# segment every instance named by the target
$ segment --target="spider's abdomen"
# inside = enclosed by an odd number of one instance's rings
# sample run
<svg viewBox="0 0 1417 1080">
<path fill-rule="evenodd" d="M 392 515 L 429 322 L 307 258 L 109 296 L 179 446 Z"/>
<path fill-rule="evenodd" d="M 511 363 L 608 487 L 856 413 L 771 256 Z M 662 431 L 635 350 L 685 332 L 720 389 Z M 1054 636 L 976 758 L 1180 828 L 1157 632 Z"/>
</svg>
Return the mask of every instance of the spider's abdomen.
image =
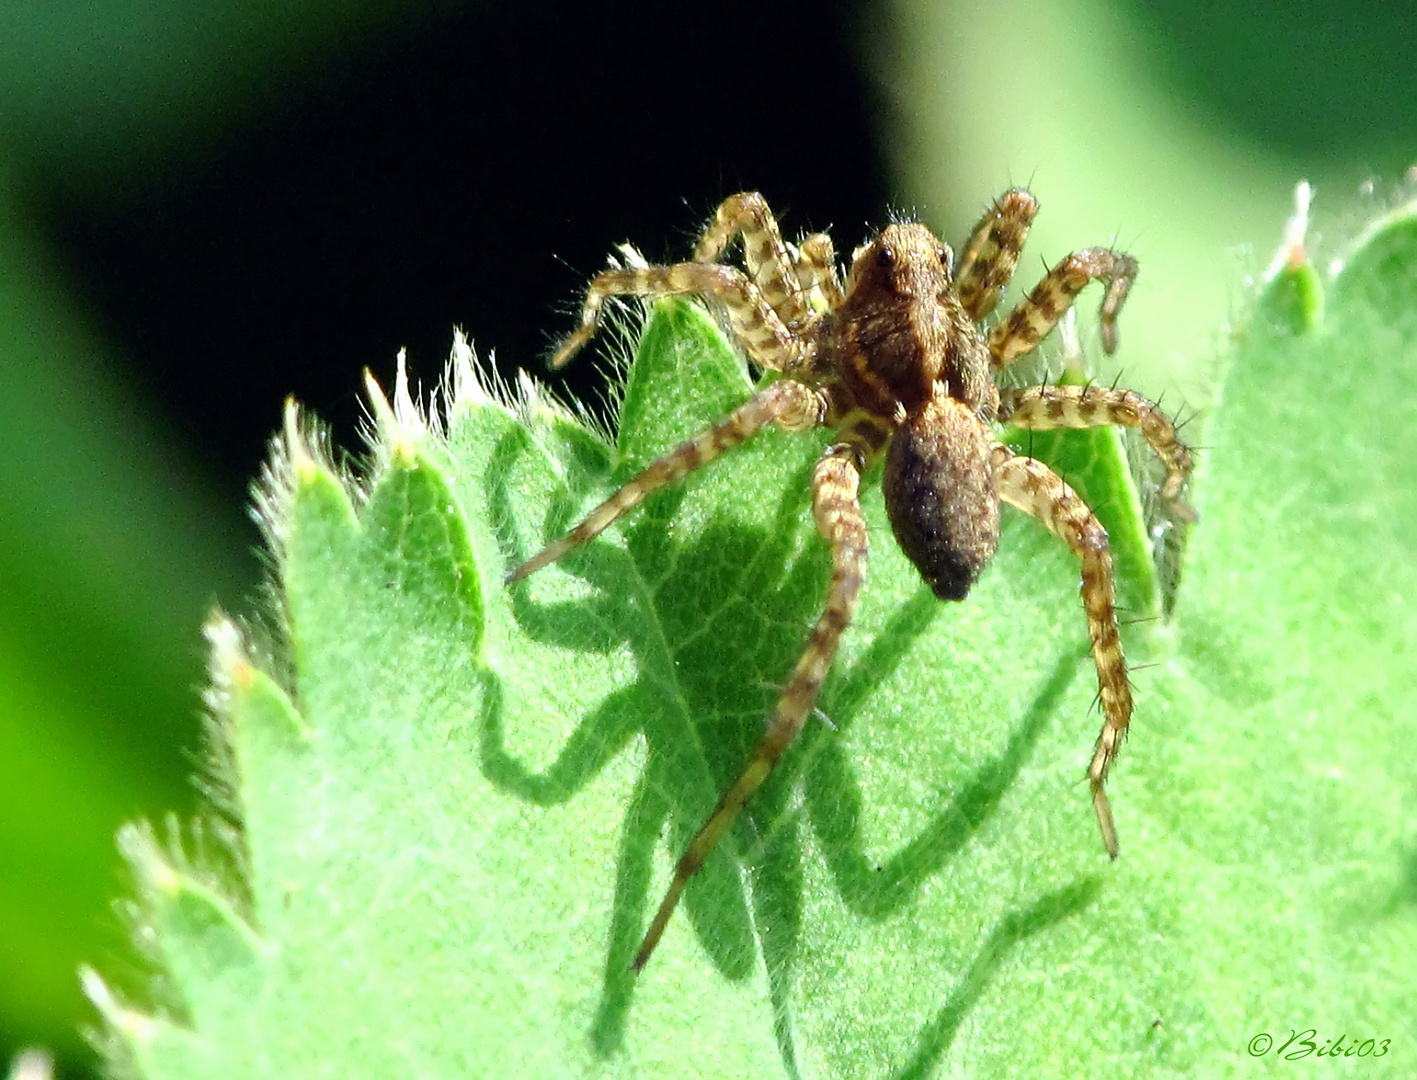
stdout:
<svg viewBox="0 0 1417 1080">
<path fill-rule="evenodd" d="M 999 537 L 999 502 L 990 431 L 966 405 L 944 396 L 929 402 L 891 437 L 885 463 L 883 484 L 886 506 L 893 532 L 901 548 L 940 599 L 963 599 L 996 551 Z"/>
</svg>

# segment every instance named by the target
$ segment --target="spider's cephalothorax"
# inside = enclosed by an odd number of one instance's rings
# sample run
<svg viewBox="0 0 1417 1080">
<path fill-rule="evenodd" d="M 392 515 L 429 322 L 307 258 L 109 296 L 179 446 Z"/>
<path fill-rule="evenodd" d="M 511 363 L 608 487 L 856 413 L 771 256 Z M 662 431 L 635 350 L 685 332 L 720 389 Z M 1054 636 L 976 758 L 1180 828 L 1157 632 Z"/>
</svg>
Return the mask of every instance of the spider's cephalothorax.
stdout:
<svg viewBox="0 0 1417 1080">
<path fill-rule="evenodd" d="M 959 260 L 920 223 L 893 224 L 855 252 L 845 287 L 841 285 L 829 237 L 817 233 L 789 246 L 760 194 L 746 193 L 726 199 L 699 241 L 692 263 L 606 270 L 588 288 L 579 329 L 557 350 L 552 364 L 561 366 L 594 334 L 607 296 L 696 294 L 715 304 L 753 363 L 782 376 L 710 429 L 658 459 L 597 507 L 578 527 L 507 574 L 519 581 L 594 537 L 652 493 L 772 424 L 791 431 L 827 424 L 839 435 L 818 461 L 813 474 L 813 510 L 818 530 L 833 549 L 833 569 L 826 603 L 746 768 L 690 843 L 634 960 L 636 970 L 646 963 L 689 881 L 803 728 L 852 615 L 864 572 L 868 536 L 857 494 L 865 466 L 884 453 L 884 493 L 892 530 L 906 555 L 940 599 L 962 600 L 998 548 L 1000 503 L 1008 503 L 1039 519 L 1080 557 L 1083 599 L 1099 683 L 1103 725 L 1088 772 L 1093 801 L 1107 851 L 1116 857 L 1117 841 L 1104 783 L 1128 725 L 1133 705 L 1115 612 L 1112 564 L 1106 532 L 1082 499 L 1045 465 L 995 441 L 995 420 L 1026 429 L 1120 425 L 1137 427 L 1168 470 L 1161 492 L 1181 517 L 1190 513 L 1180 498 L 1192 462 L 1171 421 L 1152 403 L 1130 391 L 1064 384 L 999 391 L 993 375 L 1040 343 L 1090 280 L 1107 284 L 1100 320 L 1104 349 L 1116 348 L 1115 320 L 1138 270 L 1132 257 L 1106 248 L 1084 248 L 1061 261 L 1008 316 L 985 332 L 977 324 L 993 311 L 1015 267 L 1037 204 L 1028 192 L 1014 188 L 996 200 L 967 241 Z M 731 241 L 742 237 L 744 269 L 719 262 Z"/>
</svg>

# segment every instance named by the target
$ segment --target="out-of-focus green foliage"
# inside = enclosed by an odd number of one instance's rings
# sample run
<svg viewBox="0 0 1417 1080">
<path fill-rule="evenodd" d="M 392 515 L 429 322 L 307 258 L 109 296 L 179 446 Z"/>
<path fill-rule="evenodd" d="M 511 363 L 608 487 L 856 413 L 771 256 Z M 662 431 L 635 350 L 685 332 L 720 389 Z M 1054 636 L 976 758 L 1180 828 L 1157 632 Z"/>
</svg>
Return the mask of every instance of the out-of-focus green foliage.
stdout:
<svg viewBox="0 0 1417 1080">
<path fill-rule="evenodd" d="M 1360 183 L 1376 168 L 1394 180 L 1417 156 L 1417 69 L 1405 63 L 1394 81 L 1375 84 L 1364 52 L 1399 58 L 1400 18 L 1382 3 L 1334 5 L 1324 17 L 1345 21 L 1344 35 L 1270 4 L 1247 4 L 1212 10 L 1189 6 L 1191 38 L 1180 39 L 1167 20 L 1181 17 L 1179 8 L 1090 0 L 1009 0 L 988 4 L 891 0 L 893 34 L 872 53 L 894 105 L 894 149 L 907 199 L 937 228 L 962 234 L 992 195 L 1010 184 L 1028 184 L 1043 204 L 1018 276 L 1023 284 L 1074 248 L 1115 242 L 1139 257 L 1142 273 L 1129 301 L 1119 362 L 1130 386 L 1202 409 L 1211 403 L 1221 328 L 1244 306 L 1241 280 L 1258 274 L 1267 255 L 1274 211 L 1301 177 L 1315 183 L 1327 222 L 1373 213 L 1373 206 L 1358 207 Z M 1290 134 L 1276 145 L 1242 137 L 1280 106 L 1300 124 L 1319 101 L 1328 119 L 1306 143 Z M 1282 33 L 1294 70 L 1252 95 L 1253 117 L 1221 110 L 1237 84 L 1253 87 L 1255 70 L 1274 71 L 1273 34 Z M 1315 228 L 1321 243 L 1341 243 L 1358 226 L 1342 220 Z M 1385 110 L 1369 115 L 1337 103 L 1370 102 L 1378 84 Z M 1347 139 L 1332 139 L 1333 114 L 1347 107 Z M 1225 50 L 1195 44 L 1206 36 L 1229 39 Z"/>
<path fill-rule="evenodd" d="M 144 422 L 126 387 L 100 366 L 103 347 L 66 296 L 55 268 L 0 190 L 0 550 L 0 1035 L 74 1051 L 81 1006 L 73 968 L 82 956 L 121 949 L 123 930 L 107 899 L 117 882 L 113 830 L 126 816 L 192 806 L 188 758 L 196 733 L 200 655 L 190 631 L 219 588 L 232 586 L 234 559 L 214 524 L 223 517 L 194 487 L 189 469 Z"/>
<path fill-rule="evenodd" d="M 18 0 L 0 7 L 0 97 L 8 104 L 0 118 L 0 136 L 11 153 L 42 161 L 46 172 L 95 199 L 119 198 L 138 184 L 156 181 L 216 148 L 228 133 L 268 109 L 279 108 L 285 92 L 354 61 L 382 35 L 385 48 L 394 39 L 418 33 L 435 8 L 393 0 L 298 0 L 276 4 L 263 0 L 159 0 L 147 4 L 124 0 Z"/>
</svg>

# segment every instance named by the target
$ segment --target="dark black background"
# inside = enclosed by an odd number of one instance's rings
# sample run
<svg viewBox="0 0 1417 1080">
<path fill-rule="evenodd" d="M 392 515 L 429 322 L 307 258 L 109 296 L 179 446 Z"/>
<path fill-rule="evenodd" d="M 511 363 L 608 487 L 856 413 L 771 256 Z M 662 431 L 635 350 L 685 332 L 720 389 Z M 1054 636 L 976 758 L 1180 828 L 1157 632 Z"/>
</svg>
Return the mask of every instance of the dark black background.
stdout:
<svg viewBox="0 0 1417 1080">
<path fill-rule="evenodd" d="M 880 219 L 888 199 L 874 98 L 864 73 L 867 7 L 799 2 L 774 4 L 732 3 L 679 12 L 668 25 L 663 7 L 642 3 L 526 5 L 507 12 L 477 8 L 445 14 L 427 28 L 301 87 L 182 169 L 154 169 L 117 199 L 74 199 L 60 178 L 32 174 L 28 190 L 63 257 L 148 396 L 198 451 L 230 506 L 240 505 L 290 393 L 334 425 L 337 443 L 353 445 L 365 366 L 388 385 L 398 348 L 408 347 L 412 372 L 426 387 L 439 377 L 457 325 L 505 371 L 521 366 L 542 374 L 551 345 L 569 330 L 582 287 L 619 241 L 632 240 L 654 260 L 686 257 L 696 233 L 721 197 L 745 188 L 761 189 L 785 216 L 788 234 L 836 225 L 852 238 Z M 583 362 L 568 371 L 568 393 L 591 395 L 595 365 Z"/>
</svg>

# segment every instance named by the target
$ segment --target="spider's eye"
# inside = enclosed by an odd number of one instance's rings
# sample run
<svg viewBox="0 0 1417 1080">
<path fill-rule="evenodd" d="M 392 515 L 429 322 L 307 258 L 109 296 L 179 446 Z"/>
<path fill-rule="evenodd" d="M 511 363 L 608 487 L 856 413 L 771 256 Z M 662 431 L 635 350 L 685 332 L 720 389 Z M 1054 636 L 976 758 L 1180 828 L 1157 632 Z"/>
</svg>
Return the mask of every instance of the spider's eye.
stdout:
<svg viewBox="0 0 1417 1080">
<path fill-rule="evenodd" d="M 953 256 L 951 248 L 948 245 L 942 244 L 937 248 L 937 256 L 940 263 L 946 270 L 952 270 Z"/>
<path fill-rule="evenodd" d="M 896 259 L 896 253 L 890 246 L 882 245 L 876 248 L 875 256 L 878 266 L 884 269 L 889 269 L 894 266 Z"/>
</svg>

